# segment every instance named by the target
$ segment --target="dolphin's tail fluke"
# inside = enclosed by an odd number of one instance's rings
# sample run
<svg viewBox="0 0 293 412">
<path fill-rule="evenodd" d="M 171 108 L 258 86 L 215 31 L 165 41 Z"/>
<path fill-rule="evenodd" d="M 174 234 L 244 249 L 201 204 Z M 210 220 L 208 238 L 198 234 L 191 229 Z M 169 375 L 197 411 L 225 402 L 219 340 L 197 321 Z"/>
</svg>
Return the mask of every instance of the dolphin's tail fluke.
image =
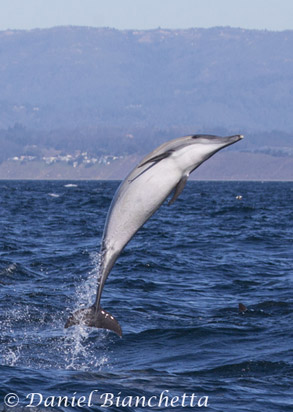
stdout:
<svg viewBox="0 0 293 412">
<path fill-rule="evenodd" d="M 122 330 L 118 322 L 110 313 L 106 311 L 101 308 L 97 309 L 96 306 L 91 306 L 93 307 L 81 309 L 73 313 L 68 319 L 65 325 L 65 328 L 75 325 L 82 325 L 110 330 L 114 332 L 119 336 L 122 337 Z"/>
</svg>

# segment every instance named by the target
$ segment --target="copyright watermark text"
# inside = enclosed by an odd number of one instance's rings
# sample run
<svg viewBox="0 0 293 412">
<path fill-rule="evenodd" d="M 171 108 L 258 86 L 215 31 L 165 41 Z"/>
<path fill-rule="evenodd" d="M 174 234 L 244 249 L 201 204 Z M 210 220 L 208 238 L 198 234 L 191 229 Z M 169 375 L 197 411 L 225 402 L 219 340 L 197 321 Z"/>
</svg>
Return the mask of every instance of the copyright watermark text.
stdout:
<svg viewBox="0 0 293 412">
<path fill-rule="evenodd" d="M 92 390 L 89 395 L 78 396 L 75 391 L 72 396 L 57 396 L 53 395 L 47 396 L 37 392 L 33 392 L 28 394 L 23 398 L 22 402 L 17 394 L 13 393 L 7 394 L 4 398 L 4 402 L 6 406 L 11 408 L 15 407 L 21 403 L 24 407 L 28 407 L 32 408 L 37 407 L 64 407 L 79 408 L 87 406 L 90 407 L 97 405 L 103 408 L 117 407 L 124 408 L 134 407 L 147 408 L 167 408 L 188 407 L 194 408 L 209 407 L 208 396 L 199 396 L 193 393 L 191 394 L 184 393 L 179 396 L 171 396 L 169 390 L 165 390 L 157 395 L 142 396 L 122 395 L 120 391 L 117 395 L 110 392 L 106 392 L 102 393 L 98 390 Z"/>
</svg>

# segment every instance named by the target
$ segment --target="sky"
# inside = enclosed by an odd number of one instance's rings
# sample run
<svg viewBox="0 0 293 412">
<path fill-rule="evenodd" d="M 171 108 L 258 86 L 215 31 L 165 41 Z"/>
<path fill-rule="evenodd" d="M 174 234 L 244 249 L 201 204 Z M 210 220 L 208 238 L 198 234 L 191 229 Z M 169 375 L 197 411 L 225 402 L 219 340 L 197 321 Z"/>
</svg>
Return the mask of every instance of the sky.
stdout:
<svg viewBox="0 0 293 412">
<path fill-rule="evenodd" d="M 108 27 L 120 29 L 151 29 L 160 27 L 173 29 L 178 28 L 226 26 L 254 29 L 281 30 L 293 29 L 293 0 L 0 0 L 0 30 L 13 29 L 22 29 L 45 28 L 64 25 L 71 25 L 101 27 Z"/>
</svg>

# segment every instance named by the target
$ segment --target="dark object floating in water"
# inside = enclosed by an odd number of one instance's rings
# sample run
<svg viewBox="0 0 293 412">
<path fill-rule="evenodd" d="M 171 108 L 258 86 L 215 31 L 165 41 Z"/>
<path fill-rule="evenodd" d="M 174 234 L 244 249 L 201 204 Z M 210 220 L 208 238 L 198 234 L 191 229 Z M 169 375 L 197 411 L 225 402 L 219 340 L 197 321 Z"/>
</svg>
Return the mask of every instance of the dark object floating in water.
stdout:
<svg viewBox="0 0 293 412">
<path fill-rule="evenodd" d="M 243 313 L 247 311 L 248 310 L 246 306 L 244 304 L 240 303 L 239 304 L 239 313 Z"/>
</svg>

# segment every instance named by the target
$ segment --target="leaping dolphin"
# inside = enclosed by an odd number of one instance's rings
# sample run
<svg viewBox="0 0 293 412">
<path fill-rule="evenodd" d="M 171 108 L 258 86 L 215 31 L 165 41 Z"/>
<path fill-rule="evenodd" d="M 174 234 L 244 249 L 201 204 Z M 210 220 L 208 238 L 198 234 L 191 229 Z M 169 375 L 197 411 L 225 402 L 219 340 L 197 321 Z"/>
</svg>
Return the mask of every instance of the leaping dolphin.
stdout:
<svg viewBox="0 0 293 412">
<path fill-rule="evenodd" d="M 102 292 L 107 278 L 114 264 L 124 248 L 134 235 L 155 212 L 174 189 L 169 205 L 175 201 L 183 190 L 189 175 L 206 160 L 220 150 L 242 139 L 243 135 L 236 135 L 223 138 L 211 135 L 191 135 L 172 140 L 163 144 L 148 155 L 132 170 L 120 185 L 115 194 L 109 209 L 104 229 L 101 247 L 101 260 L 99 281 L 95 303 L 89 308 L 80 309 L 72 314 L 65 323 L 65 328 L 79 324 L 113 331 L 121 337 L 122 331 L 118 321 L 108 312 L 101 308 L 100 304 Z"/>
</svg>

